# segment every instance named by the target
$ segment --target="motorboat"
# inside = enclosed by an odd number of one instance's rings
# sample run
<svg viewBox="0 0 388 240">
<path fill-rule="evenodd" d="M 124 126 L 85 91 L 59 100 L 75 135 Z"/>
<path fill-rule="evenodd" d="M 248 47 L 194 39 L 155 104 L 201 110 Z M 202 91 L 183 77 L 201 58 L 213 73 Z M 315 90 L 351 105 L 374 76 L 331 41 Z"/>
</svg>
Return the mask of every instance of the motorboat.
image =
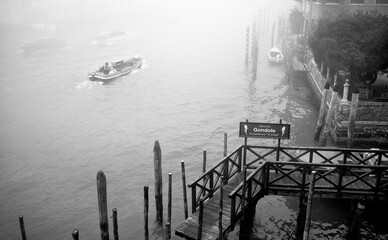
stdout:
<svg viewBox="0 0 388 240">
<path fill-rule="evenodd" d="M 97 70 L 88 74 L 89 78 L 92 81 L 101 81 L 103 82 L 111 80 L 128 74 L 141 67 L 142 65 L 142 61 L 141 57 L 137 56 L 134 57 L 126 60 L 121 60 L 110 63 L 106 63 Z"/>
<path fill-rule="evenodd" d="M 124 41 L 129 39 L 129 35 L 127 32 L 123 31 L 103 31 L 105 32 L 101 32 L 94 43 L 102 45 L 110 45 Z"/>
<path fill-rule="evenodd" d="M 24 51 L 28 53 L 44 51 L 50 51 L 65 47 L 67 46 L 67 41 L 63 39 L 60 39 L 49 37 L 45 38 L 41 38 L 31 39 L 24 42 L 22 46 L 21 46 Z"/>
<path fill-rule="evenodd" d="M 270 62 L 277 63 L 282 63 L 284 60 L 284 56 L 278 48 L 274 47 L 273 47 L 269 50 L 268 54 L 268 58 Z"/>
</svg>

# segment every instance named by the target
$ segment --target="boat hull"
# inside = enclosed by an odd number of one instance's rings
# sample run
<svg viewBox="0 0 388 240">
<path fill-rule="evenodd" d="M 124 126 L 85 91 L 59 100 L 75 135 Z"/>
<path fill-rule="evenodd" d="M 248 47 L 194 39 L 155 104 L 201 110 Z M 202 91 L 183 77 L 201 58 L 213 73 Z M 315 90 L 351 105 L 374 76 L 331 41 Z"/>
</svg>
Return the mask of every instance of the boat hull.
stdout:
<svg viewBox="0 0 388 240">
<path fill-rule="evenodd" d="M 274 47 L 270 49 L 268 53 L 268 58 L 269 62 L 274 63 L 283 63 L 284 59 L 284 57 L 280 50 L 277 48 Z"/>
<path fill-rule="evenodd" d="M 116 71 L 106 74 L 100 71 L 92 72 L 94 73 L 89 73 L 89 76 L 88 76 L 91 81 L 100 81 L 104 82 L 118 78 L 129 74 L 142 66 L 142 60 L 138 60 L 140 61 L 135 62 L 133 66 L 126 67 L 120 70 L 121 71 Z"/>
</svg>

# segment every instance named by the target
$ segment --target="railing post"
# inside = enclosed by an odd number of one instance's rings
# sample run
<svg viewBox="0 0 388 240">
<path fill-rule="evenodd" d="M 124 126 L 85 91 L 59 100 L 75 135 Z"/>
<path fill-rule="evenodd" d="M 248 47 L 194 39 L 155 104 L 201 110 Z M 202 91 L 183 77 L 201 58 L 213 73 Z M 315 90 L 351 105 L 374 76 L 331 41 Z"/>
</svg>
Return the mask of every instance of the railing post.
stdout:
<svg viewBox="0 0 388 240">
<path fill-rule="evenodd" d="M 268 193 L 268 187 L 267 172 L 267 162 L 265 162 L 263 163 L 262 172 L 262 188 L 264 188 L 264 194 L 267 195 Z"/>
<path fill-rule="evenodd" d="M 342 184 L 343 176 L 345 171 L 344 166 L 340 166 L 339 169 L 339 174 L 338 185 L 337 194 L 337 198 L 340 198 L 341 196 Z"/>
<path fill-rule="evenodd" d="M 219 213 L 219 224 L 218 226 L 219 230 L 218 239 L 221 240 L 223 239 L 223 229 L 222 224 L 223 208 L 223 177 L 221 174 L 220 179 L 220 199 L 219 206 L 220 204 Z"/>
<path fill-rule="evenodd" d="M 347 157 L 348 159 L 347 155 L 348 157 L 348 152 L 346 151 L 345 150 L 343 160 L 343 164 L 347 164 Z"/>
<path fill-rule="evenodd" d="M 201 198 L 199 206 L 199 214 L 198 227 L 198 231 L 197 240 L 201 240 L 202 236 L 202 232 L 203 216 L 203 204 L 204 200 L 205 199 Z"/>
<path fill-rule="evenodd" d="M 382 158 L 382 154 L 384 154 L 380 151 L 379 150 L 378 155 L 377 162 L 374 164 L 380 166 L 381 164 Z"/>
<path fill-rule="evenodd" d="M 224 179 L 224 184 L 226 185 L 228 184 L 229 176 L 229 158 L 224 158 L 224 169 L 223 173 Z"/>
<path fill-rule="evenodd" d="M 242 161 L 243 155 L 242 157 L 243 151 L 243 147 L 241 146 L 239 150 L 238 161 L 238 172 L 241 172 Z"/>
<path fill-rule="evenodd" d="M 191 186 L 192 200 L 192 213 L 195 213 L 196 211 L 196 184 L 192 185 L 189 185 L 190 188 Z"/>
<path fill-rule="evenodd" d="M 302 179 L 301 193 L 300 197 L 304 197 L 305 188 L 306 182 L 306 177 L 307 169 L 306 171 L 307 166 L 303 166 Z"/>
<path fill-rule="evenodd" d="M 236 197 L 234 196 L 232 196 L 231 201 L 231 215 L 230 219 L 231 227 L 231 231 L 235 230 L 234 229 L 235 221 L 236 214 L 235 211 L 236 201 Z"/>
<path fill-rule="evenodd" d="M 226 157 L 227 155 L 227 134 L 225 131 L 224 136 L 224 148 L 223 157 Z"/>
<path fill-rule="evenodd" d="M 377 169 L 376 180 L 375 189 L 374 196 L 374 200 L 378 200 L 379 196 L 380 185 L 381 181 L 381 170 L 379 169 Z"/>
<path fill-rule="evenodd" d="M 280 149 L 281 141 L 279 137 L 277 147 L 276 159 L 277 163 L 279 161 L 280 153 Z M 282 119 L 280 119 L 279 122 L 279 124 L 282 124 Z"/>
<path fill-rule="evenodd" d="M 210 191 L 209 193 L 209 197 L 212 197 L 213 196 L 214 188 L 213 190 L 214 186 L 214 171 L 211 170 L 209 173 L 209 187 Z"/>
<path fill-rule="evenodd" d="M 240 234 L 239 239 L 242 240 L 246 239 L 246 232 L 244 228 L 245 218 L 245 196 L 247 181 L 246 183 L 247 168 L 248 167 L 244 166 L 243 177 L 243 185 L 241 197 L 241 211 L 240 228 Z"/>
<path fill-rule="evenodd" d="M 205 173 L 206 171 L 206 164 L 207 156 L 206 158 L 207 154 L 207 150 L 205 149 L 203 149 L 203 166 L 202 173 Z M 203 179 L 203 185 L 205 188 L 206 182 L 206 177 L 207 179 L 206 175 Z M 206 195 L 206 191 L 204 189 L 203 192 L 202 196 L 204 197 Z"/>
<path fill-rule="evenodd" d="M 270 186 L 270 180 L 269 182 L 270 176 L 270 170 L 272 163 L 268 162 L 264 163 L 266 164 L 266 194 L 268 194 Z"/>
<path fill-rule="evenodd" d="M 310 150 L 309 159 L 309 163 L 313 163 L 313 154 L 314 154 L 313 150 Z"/>
</svg>

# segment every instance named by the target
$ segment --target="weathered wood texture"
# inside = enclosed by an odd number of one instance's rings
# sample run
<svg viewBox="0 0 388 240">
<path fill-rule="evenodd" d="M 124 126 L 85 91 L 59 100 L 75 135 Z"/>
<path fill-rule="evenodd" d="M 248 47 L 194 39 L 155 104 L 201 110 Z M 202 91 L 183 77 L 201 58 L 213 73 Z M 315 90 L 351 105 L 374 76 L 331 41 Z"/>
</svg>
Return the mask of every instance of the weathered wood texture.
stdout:
<svg viewBox="0 0 388 240">
<path fill-rule="evenodd" d="M 213 197 L 204 203 L 203 215 L 202 232 L 202 239 L 218 239 L 219 229 L 219 220 L 220 198 L 219 191 L 213 195 Z M 198 219 L 199 211 L 197 211 L 190 216 L 179 226 L 175 230 L 176 235 L 187 239 L 191 239 L 196 240 L 198 232 Z M 232 181 L 232 183 L 224 186 L 223 191 L 223 200 L 222 223 L 222 227 L 224 234 L 230 229 L 230 217 L 231 201 L 228 195 L 238 185 L 236 181 Z"/>
<path fill-rule="evenodd" d="M 296 57 L 297 56 L 293 56 L 292 61 L 292 67 L 294 71 L 296 71 L 307 72 L 308 70 L 307 65 L 299 61 Z"/>
<path fill-rule="evenodd" d="M 101 237 L 101 240 L 109 240 L 109 225 L 108 221 L 107 200 L 107 184 L 105 175 L 103 171 L 99 171 L 97 174 L 97 191 L 98 201 L 99 217 Z"/>
</svg>

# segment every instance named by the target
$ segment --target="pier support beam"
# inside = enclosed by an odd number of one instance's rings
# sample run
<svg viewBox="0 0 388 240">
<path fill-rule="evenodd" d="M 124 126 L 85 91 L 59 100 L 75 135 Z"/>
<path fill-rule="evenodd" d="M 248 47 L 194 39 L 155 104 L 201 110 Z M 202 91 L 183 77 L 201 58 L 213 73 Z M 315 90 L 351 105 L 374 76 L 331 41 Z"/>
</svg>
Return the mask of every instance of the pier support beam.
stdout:
<svg viewBox="0 0 388 240">
<path fill-rule="evenodd" d="M 303 239 L 304 229 L 306 221 L 307 205 L 307 198 L 304 194 L 299 197 L 299 212 L 297 217 L 296 236 L 295 240 L 301 240 Z"/>
<path fill-rule="evenodd" d="M 365 210 L 365 204 L 361 201 L 359 201 L 355 210 L 349 227 L 349 231 L 346 239 L 348 240 L 359 239 L 360 231 L 360 227 L 362 222 L 364 210 Z"/>
</svg>

